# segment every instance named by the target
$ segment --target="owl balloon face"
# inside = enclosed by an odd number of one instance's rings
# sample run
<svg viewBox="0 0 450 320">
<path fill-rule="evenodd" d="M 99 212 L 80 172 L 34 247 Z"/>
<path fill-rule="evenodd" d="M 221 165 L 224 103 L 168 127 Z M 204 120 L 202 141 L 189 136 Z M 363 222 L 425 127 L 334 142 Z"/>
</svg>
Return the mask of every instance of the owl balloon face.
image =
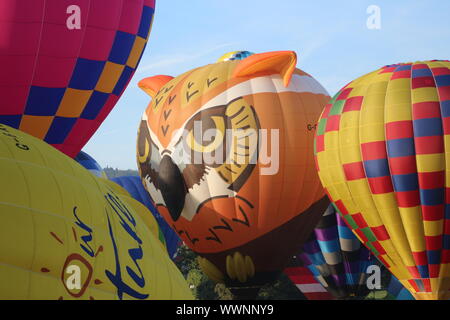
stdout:
<svg viewBox="0 0 450 320">
<path fill-rule="evenodd" d="M 160 212 L 187 243 L 199 252 L 227 250 L 256 238 L 285 223 L 306 210 L 324 196 L 314 169 L 312 153 L 314 124 L 329 97 L 325 90 L 309 75 L 295 68 L 296 56 L 293 51 L 256 54 L 241 61 L 225 61 L 195 69 L 174 78 L 167 76 L 157 76 L 143 79 L 138 85 L 151 96 L 152 100 L 144 114 L 139 129 L 137 151 L 140 174 L 146 187 Z"/>
</svg>

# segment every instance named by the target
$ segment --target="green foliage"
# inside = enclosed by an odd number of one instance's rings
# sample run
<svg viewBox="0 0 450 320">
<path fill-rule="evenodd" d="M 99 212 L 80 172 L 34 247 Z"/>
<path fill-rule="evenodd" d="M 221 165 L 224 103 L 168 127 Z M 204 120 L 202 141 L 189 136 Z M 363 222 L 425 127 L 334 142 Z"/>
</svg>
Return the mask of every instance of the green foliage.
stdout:
<svg viewBox="0 0 450 320">
<path fill-rule="evenodd" d="M 115 168 L 116 169 L 107 166 L 107 167 L 103 169 L 108 178 L 109 179 L 122 176 L 139 176 L 139 174 L 137 170 L 127 169 L 129 170 L 123 170 Z"/>
<path fill-rule="evenodd" d="M 307 300 L 304 296 L 300 291 L 284 273 L 281 273 L 277 280 L 262 287 L 258 295 L 257 300 Z"/>
<path fill-rule="evenodd" d="M 224 284 L 217 284 L 208 278 L 202 271 L 197 261 L 197 254 L 184 245 L 183 245 L 178 248 L 175 263 L 186 279 L 195 298 L 199 300 L 232 300 L 233 296 Z M 259 300 L 304 300 L 305 298 L 288 277 L 283 274 L 281 274 L 278 280 L 268 284 L 261 289 L 257 298 Z"/>
</svg>

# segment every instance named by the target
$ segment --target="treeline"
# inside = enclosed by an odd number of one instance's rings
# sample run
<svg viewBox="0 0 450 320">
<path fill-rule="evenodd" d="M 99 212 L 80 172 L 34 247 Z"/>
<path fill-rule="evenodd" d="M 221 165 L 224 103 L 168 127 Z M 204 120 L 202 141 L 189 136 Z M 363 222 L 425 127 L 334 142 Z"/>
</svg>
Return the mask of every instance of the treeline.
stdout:
<svg viewBox="0 0 450 320">
<path fill-rule="evenodd" d="M 123 170 L 115 168 L 109 167 L 107 165 L 107 167 L 103 169 L 105 173 L 109 179 L 122 176 L 138 176 L 139 174 L 137 170 L 127 169 L 129 170 Z"/>
</svg>

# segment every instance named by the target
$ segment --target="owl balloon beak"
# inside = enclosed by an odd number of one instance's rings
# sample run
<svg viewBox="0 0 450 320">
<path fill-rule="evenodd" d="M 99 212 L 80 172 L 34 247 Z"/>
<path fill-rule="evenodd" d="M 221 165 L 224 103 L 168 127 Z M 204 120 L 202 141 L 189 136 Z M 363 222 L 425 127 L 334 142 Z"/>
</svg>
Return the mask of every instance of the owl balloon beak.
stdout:
<svg viewBox="0 0 450 320">
<path fill-rule="evenodd" d="M 185 197 L 187 193 L 187 189 L 184 180 L 183 176 L 178 167 L 167 154 L 162 159 L 160 163 L 159 170 L 158 185 L 161 192 L 166 205 L 173 220 L 177 221 L 180 216 L 184 206 L 185 202 Z"/>
</svg>

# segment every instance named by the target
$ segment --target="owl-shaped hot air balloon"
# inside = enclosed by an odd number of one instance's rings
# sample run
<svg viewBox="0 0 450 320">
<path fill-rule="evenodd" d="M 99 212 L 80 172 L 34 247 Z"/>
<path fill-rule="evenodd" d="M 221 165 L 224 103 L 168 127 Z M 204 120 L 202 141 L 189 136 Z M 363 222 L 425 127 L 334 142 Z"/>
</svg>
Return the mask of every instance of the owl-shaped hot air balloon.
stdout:
<svg viewBox="0 0 450 320">
<path fill-rule="evenodd" d="M 450 187 L 448 154 L 450 150 L 450 62 L 435 60 L 389 65 L 363 76 L 350 83 L 337 93 L 324 110 L 319 122 L 315 142 L 315 150 L 319 176 L 332 201 L 359 238 L 411 293 L 418 299 L 445 299 L 450 297 Z"/>
<path fill-rule="evenodd" d="M 313 155 L 313 139 L 316 122 L 329 97 L 323 87 L 308 74 L 296 68 L 296 53 L 289 51 L 253 54 L 242 60 L 230 60 L 204 66 L 187 72 L 175 78 L 167 76 L 155 76 L 140 81 L 139 86 L 153 98 L 143 116 L 138 135 L 137 155 L 141 177 L 159 211 L 189 247 L 200 255 L 200 265 L 212 279 L 225 282 L 231 287 L 257 287 L 273 278 L 288 263 L 290 258 L 307 238 L 320 218 L 328 203 L 315 171 Z"/>
<path fill-rule="evenodd" d="M 74 158 L 95 132 L 113 108 L 126 88 L 138 65 L 148 40 L 153 19 L 156 0 L 1 0 L 0 5 L 0 97 L 0 123 L 19 129 L 47 142 L 70 157 Z"/>
</svg>

